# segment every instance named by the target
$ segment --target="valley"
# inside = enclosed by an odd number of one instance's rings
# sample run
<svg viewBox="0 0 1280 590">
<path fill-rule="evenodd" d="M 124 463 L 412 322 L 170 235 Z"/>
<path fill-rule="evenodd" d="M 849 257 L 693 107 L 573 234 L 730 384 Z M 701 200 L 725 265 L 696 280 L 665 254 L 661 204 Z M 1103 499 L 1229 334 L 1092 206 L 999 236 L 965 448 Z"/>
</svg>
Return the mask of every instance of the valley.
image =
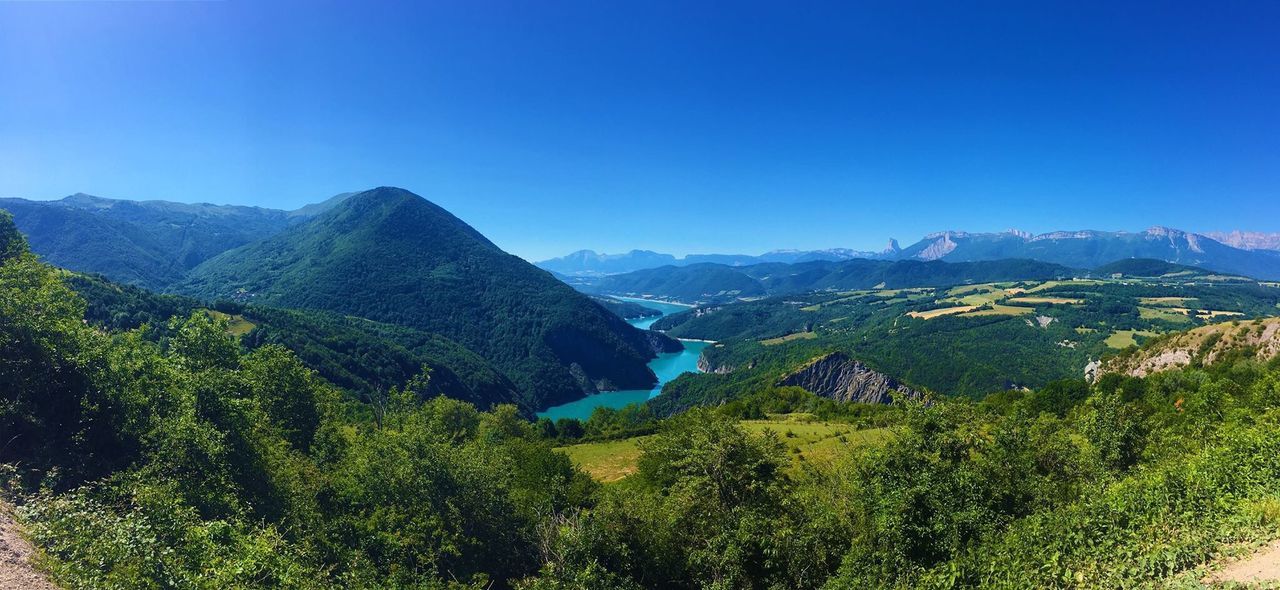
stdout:
<svg viewBox="0 0 1280 590">
<path fill-rule="evenodd" d="M 699 372 L 698 361 L 709 342 L 682 340 L 683 349 L 679 351 L 659 353 L 648 365 L 657 377 L 657 384 L 651 389 L 610 391 L 597 393 L 572 402 L 549 408 L 537 414 L 539 418 L 558 420 L 563 418 L 587 420 L 597 407 L 620 408 L 633 404 L 643 403 L 661 394 L 664 385 L 682 374 Z M 689 306 L 638 298 L 618 298 L 622 301 L 642 306 L 660 312 L 658 316 L 648 316 L 627 320 L 638 329 L 647 330 L 663 316 L 687 310 Z"/>
<path fill-rule="evenodd" d="M 792 259 L 703 261 L 618 273 L 551 274 L 504 252 L 473 228 L 418 195 L 387 187 L 349 194 L 289 217 L 265 235 L 160 273 L 152 255 L 133 251 L 107 275 L 85 272 L 96 263 L 73 257 L 68 270 L 41 263 L 14 224 L 0 228 L 0 353 L 0 382 L 12 384 L 0 425 L 17 435 L 2 452 L 21 527 L 50 558 L 41 575 L 71 587 L 100 587 L 108 578 L 147 582 L 146 557 L 115 557 L 123 530 L 146 530 L 183 551 L 147 566 L 197 585 L 220 551 L 246 555 L 270 545 L 271 561 L 246 570 L 217 568 L 217 586 L 273 587 L 289 571 L 308 571 L 309 587 L 342 587 L 359 578 L 401 587 L 445 572 L 468 587 L 529 587 L 570 570 L 593 581 L 631 579 L 629 589 L 708 579 L 675 548 L 727 543 L 766 568 L 753 576 L 781 587 L 875 587 L 887 574 L 895 586 L 948 587 L 954 574 L 973 586 L 1019 587 L 1033 571 L 1036 586 L 1112 587 L 1197 576 L 1224 542 L 1200 531 L 1230 529 L 1230 539 L 1261 544 L 1277 524 L 1265 507 L 1280 501 L 1280 445 L 1273 422 L 1280 374 L 1280 287 L 1275 282 L 1158 259 L 1127 258 L 1084 269 L 1024 258 L 952 262 L 795 254 Z M 547 526 L 588 541 L 574 549 L 594 560 L 586 568 L 542 556 Z M 121 202 L 81 199 L 58 206 L 112 225 Z M 407 570 L 398 543 L 429 553 L 440 570 Z M 1121 528 L 1089 530 L 1084 544 L 1061 532 L 1121 519 Z M 766 546 L 794 544 L 795 555 L 770 563 Z M 1160 529 L 1168 544 L 1134 544 Z M 984 550 L 974 554 L 945 544 L 948 537 Z M 234 534 L 239 541 L 202 542 L 212 534 Z M 455 552 L 444 538 L 463 539 L 469 549 Z M 1172 517 L 1181 524 L 1174 534 L 1159 528 Z M 820 577 L 792 584 L 815 567 Z M 905 513 L 924 529 L 894 520 Z M 1060 562 L 1032 547 L 1052 547 Z M 1135 506 L 1132 494 L 1158 499 Z M 380 529 L 408 535 L 392 542 Z"/>
</svg>

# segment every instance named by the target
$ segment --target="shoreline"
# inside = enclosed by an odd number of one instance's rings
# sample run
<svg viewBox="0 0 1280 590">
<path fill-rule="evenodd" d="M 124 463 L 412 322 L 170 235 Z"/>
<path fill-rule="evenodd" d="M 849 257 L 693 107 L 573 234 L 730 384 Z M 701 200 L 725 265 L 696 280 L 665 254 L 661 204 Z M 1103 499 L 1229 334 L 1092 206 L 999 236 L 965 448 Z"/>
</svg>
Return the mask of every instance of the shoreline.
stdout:
<svg viewBox="0 0 1280 590">
<path fill-rule="evenodd" d="M 606 295 L 623 301 L 636 302 L 649 302 L 660 303 L 679 306 L 682 307 L 694 308 L 699 307 L 695 304 L 685 303 L 684 302 L 664 300 L 653 298 L 636 297 L 612 295 Z"/>
</svg>

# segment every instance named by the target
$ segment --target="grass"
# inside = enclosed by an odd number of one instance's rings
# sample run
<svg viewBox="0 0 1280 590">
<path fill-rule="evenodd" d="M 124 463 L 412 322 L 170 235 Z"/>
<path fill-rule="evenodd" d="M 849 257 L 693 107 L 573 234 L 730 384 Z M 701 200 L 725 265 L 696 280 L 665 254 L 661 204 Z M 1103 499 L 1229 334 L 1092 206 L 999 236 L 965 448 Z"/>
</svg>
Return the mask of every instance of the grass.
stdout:
<svg viewBox="0 0 1280 590">
<path fill-rule="evenodd" d="M 887 428 L 859 429 L 851 424 L 809 421 L 807 415 L 779 415 L 766 420 L 744 420 L 739 423 L 749 433 L 761 436 L 772 430 L 786 447 L 795 467 L 802 464 L 825 465 L 848 449 L 881 443 L 891 434 Z M 640 443 L 651 436 L 643 436 L 627 439 L 577 444 L 558 448 L 577 466 L 596 480 L 605 483 L 616 482 L 636 472 L 638 460 L 641 454 Z"/>
<path fill-rule="evenodd" d="M 1082 299 L 1060 298 L 1052 297 L 1014 297 L 1007 300 L 1009 303 L 1028 304 L 1080 304 L 1084 302 Z"/>
<path fill-rule="evenodd" d="M 224 320 L 228 322 L 228 326 L 227 333 L 238 338 L 243 336 L 256 328 L 256 324 L 246 319 L 241 315 L 233 315 L 214 310 L 206 310 L 210 315 L 216 319 Z"/>
<path fill-rule="evenodd" d="M 799 422 L 776 418 L 767 420 L 745 420 L 739 423 L 746 431 L 763 436 L 766 431 L 777 432 L 780 441 L 784 444 L 797 464 L 801 462 L 816 465 L 826 464 L 841 454 L 843 450 L 878 443 L 886 439 L 889 434 L 889 429 L 880 428 L 860 430 L 849 424 L 825 422 Z"/>
<path fill-rule="evenodd" d="M 1155 332 L 1140 330 L 1119 330 L 1114 332 L 1105 340 L 1105 344 L 1109 347 L 1117 349 L 1122 349 L 1138 345 L 1136 338 L 1137 336 L 1148 337 L 1153 337 L 1157 335 Z"/>
<path fill-rule="evenodd" d="M 612 441 L 586 443 L 562 447 L 558 449 L 566 454 L 574 464 L 596 480 L 605 483 L 617 481 L 635 473 L 640 454 L 639 443 L 649 437 L 645 436 Z"/>
<path fill-rule="evenodd" d="M 1012 316 L 1023 315 L 1034 313 L 1034 308 L 1022 307 L 998 304 L 993 304 L 991 308 L 983 309 L 963 314 L 963 317 L 976 317 L 989 316 L 1008 315 Z"/>
<path fill-rule="evenodd" d="M 1034 293 L 1065 285 L 1070 286 L 1079 286 L 1103 284 L 1104 281 L 1092 279 L 1082 279 L 1078 280 L 1056 281 L 1048 281 L 1026 291 L 1028 293 Z"/>
<path fill-rule="evenodd" d="M 1178 307 L 1186 307 L 1188 303 L 1195 300 L 1195 298 L 1185 297 L 1165 296 L 1167 297 L 1143 297 L 1139 298 L 1141 304 L 1151 306 Z"/>
<path fill-rule="evenodd" d="M 1185 312 L 1180 312 L 1173 309 L 1167 308 L 1139 307 L 1139 314 L 1141 319 L 1154 320 L 1162 320 L 1181 323 L 1189 323 L 1191 320 Z"/>
<path fill-rule="evenodd" d="M 945 315 L 963 313 L 971 311 L 979 307 L 974 305 L 961 306 L 942 308 L 920 312 L 920 311 L 907 312 L 909 316 L 926 320 Z"/>
<path fill-rule="evenodd" d="M 817 338 L 817 334 L 813 332 L 797 332 L 780 337 L 760 340 L 760 344 L 767 346 L 777 345 L 796 340 L 811 339 Z"/>
</svg>

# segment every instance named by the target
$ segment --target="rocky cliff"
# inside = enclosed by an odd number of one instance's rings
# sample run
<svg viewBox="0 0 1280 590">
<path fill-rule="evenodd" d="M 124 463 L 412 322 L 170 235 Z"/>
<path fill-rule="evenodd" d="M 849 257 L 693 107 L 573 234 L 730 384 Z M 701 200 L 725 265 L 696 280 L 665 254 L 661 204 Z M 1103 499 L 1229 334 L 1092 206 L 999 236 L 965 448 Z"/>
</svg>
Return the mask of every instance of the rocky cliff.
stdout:
<svg viewBox="0 0 1280 590">
<path fill-rule="evenodd" d="M 1231 353 L 1240 353 L 1263 361 L 1280 355 L 1280 318 L 1266 318 L 1258 320 L 1223 323 L 1205 326 L 1160 339 L 1140 349 L 1105 360 L 1090 377 L 1096 378 L 1112 372 L 1141 378 L 1157 372 L 1185 367 L 1192 364 L 1203 365 L 1211 364 Z"/>
<path fill-rule="evenodd" d="M 844 402 L 879 403 L 890 403 L 895 395 L 913 399 L 925 398 L 925 392 L 915 389 L 871 368 L 859 361 L 838 352 L 816 358 L 781 380 L 778 385 L 797 386 L 817 395 Z"/>
</svg>

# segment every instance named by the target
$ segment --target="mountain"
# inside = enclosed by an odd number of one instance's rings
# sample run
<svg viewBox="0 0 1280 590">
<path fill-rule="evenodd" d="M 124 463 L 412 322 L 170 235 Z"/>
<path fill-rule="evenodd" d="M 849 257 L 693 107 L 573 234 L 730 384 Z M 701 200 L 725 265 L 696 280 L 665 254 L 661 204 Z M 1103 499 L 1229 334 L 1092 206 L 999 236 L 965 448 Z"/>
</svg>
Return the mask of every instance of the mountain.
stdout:
<svg viewBox="0 0 1280 590">
<path fill-rule="evenodd" d="M 738 267 L 706 263 L 681 267 L 669 266 L 598 278 L 590 283 L 579 284 L 579 288 L 592 293 L 653 296 L 689 302 L 724 302 L 738 299 L 826 290 L 944 286 L 968 283 L 1015 280 L 1042 280 L 1078 276 L 1085 272 L 1055 264 L 1021 259 L 954 263 L 935 261 L 903 260 L 897 261 L 853 259 L 844 261 L 816 261 L 791 264 L 769 263 Z"/>
<path fill-rule="evenodd" d="M 637 329 L 547 273 L 498 248 L 484 236 L 443 209 L 406 190 L 384 187 L 353 195 L 319 215 L 267 238 L 221 254 L 193 269 L 172 291 L 209 300 L 230 298 L 267 306 L 323 310 L 416 329 L 453 339 L 500 369 L 519 388 L 522 404 L 535 410 L 575 399 L 598 388 L 645 389 L 657 380 L 646 364 L 656 349 L 670 348 L 670 339 Z"/>
<path fill-rule="evenodd" d="M 0 199 L 0 208 L 11 212 L 19 229 L 27 236 L 31 249 L 49 263 L 75 271 L 101 274 L 115 281 L 157 289 L 161 289 L 177 281 L 198 264 L 222 252 L 274 234 L 294 223 L 302 221 L 341 200 L 344 195 L 291 212 L 257 207 L 109 199 L 82 194 L 75 194 L 56 201 L 36 201 L 21 199 Z"/>
<path fill-rule="evenodd" d="M 537 266 L 546 270 L 565 275 L 601 275 L 630 272 L 636 270 L 674 264 L 677 260 L 674 256 L 645 250 L 632 250 L 628 253 L 614 255 L 597 253 L 591 250 L 580 250 L 562 257 L 538 262 Z"/>
<path fill-rule="evenodd" d="M 645 250 L 633 250 L 624 254 L 602 254 L 589 250 L 581 250 L 565 256 L 535 263 L 538 267 L 571 277 L 586 276 L 599 276 L 624 273 L 664 266 L 687 266 L 707 263 L 734 266 L 744 266 L 769 262 L 793 263 L 822 260 L 831 261 L 876 257 L 878 253 L 858 251 L 840 248 L 823 250 L 775 250 L 759 255 L 725 254 L 691 254 L 681 258 L 671 255 Z"/>
<path fill-rule="evenodd" d="M 938 260 L 957 262 L 1019 258 L 1040 260 L 1077 268 L 1095 268 L 1117 260 L 1132 258 L 1154 259 L 1262 279 L 1280 279 L 1280 253 L 1239 249 L 1198 234 L 1157 226 L 1141 232 L 1061 231 L 1035 235 L 1014 230 L 1001 233 L 971 233 L 959 231 L 948 231 L 931 234 L 920 241 L 900 251 L 895 257 L 899 259 Z"/>
<path fill-rule="evenodd" d="M 1118 260 L 1132 258 L 1154 259 L 1268 280 L 1280 279 L 1280 235 L 1251 232 L 1216 233 L 1204 235 L 1156 226 L 1141 232 L 1057 231 L 1037 235 L 1017 230 L 994 233 L 976 233 L 961 231 L 944 231 L 931 234 L 904 248 L 892 238 L 884 250 L 873 252 L 838 248 L 823 250 L 778 250 L 759 255 L 711 254 L 689 255 L 682 258 L 646 251 L 617 255 L 605 255 L 581 251 L 565 257 L 537 263 L 541 267 L 572 277 L 610 275 L 666 266 L 685 266 L 708 263 L 730 266 L 748 266 L 772 262 L 791 263 L 863 259 L 965 262 L 1010 259 L 1028 259 L 1054 263 L 1074 268 L 1094 268 Z"/>
<path fill-rule="evenodd" d="M 431 370 L 429 395 L 440 394 L 474 403 L 479 408 L 520 401 L 515 385 L 477 354 L 443 337 L 412 329 L 319 311 L 283 309 L 223 303 L 213 313 L 234 322 L 232 332 L 241 335 L 240 342 L 249 350 L 273 343 L 292 350 L 303 363 L 330 382 L 363 398 L 405 384 L 425 367 Z M 67 273 L 64 281 L 87 302 L 85 318 L 91 324 L 110 331 L 132 330 L 149 323 L 148 334 L 165 338 L 170 318 L 184 318 L 208 305 L 198 300 L 180 296 L 157 294 L 135 286 L 114 283 L 97 275 Z"/>
<path fill-rule="evenodd" d="M 1255 250 L 1280 251 L 1280 233 L 1248 232 L 1236 230 L 1229 232 L 1209 232 L 1204 235 L 1224 244 L 1236 248 L 1244 250 Z"/>
<path fill-rule="evenodd" d="M 1133 258 L 1120 260 L 1095 268 L 1093 272 L 1096 276 L 1107 277 L 1114 275 L 1120 275 L 1124 277 L 1135 277 L 1156 278 L 1175 275 L 1181 278 L 1185 278 L 1197 276 L 1209 276 L 1212 271 L 1197 267 L 1177 264 L 1161 260 L 1145 258 Z"/>
</svg>

